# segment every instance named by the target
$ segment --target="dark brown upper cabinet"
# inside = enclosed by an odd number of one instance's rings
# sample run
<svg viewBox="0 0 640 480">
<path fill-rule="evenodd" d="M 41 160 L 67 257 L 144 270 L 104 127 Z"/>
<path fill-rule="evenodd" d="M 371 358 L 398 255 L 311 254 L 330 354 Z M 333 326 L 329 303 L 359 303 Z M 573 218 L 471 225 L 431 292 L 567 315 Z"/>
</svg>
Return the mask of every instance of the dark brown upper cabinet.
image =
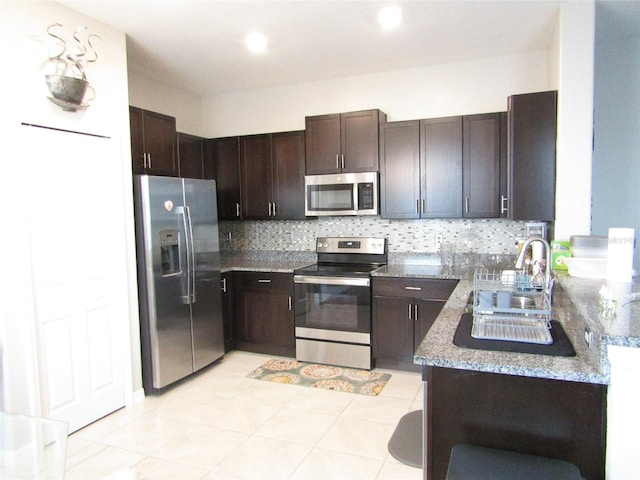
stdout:
<svg viewBox="0 0 640 480">
<path fill-rule="evenodd" d="M 217 195 L 219 220 L 241 220 L 241 215 L 240 156 L 239 137 L 235 136 L 206 140 L 205 145 L 205 178 L 214 178 L 217 183 Z"/>
<path fill-rule="evenodd" d="M 178 132 L 177 135 L 178 153 L 179 169 L 179 176 L 185 178 L 204 179 L 204 157 L 203 153 L 204 139 L 200 137 Z"/>
<path fill-rule="evenodd" d="M 412 219 L 420 218 L 421 194 L 420 169 L 420 123 L 417 119 L 413 121 L 393 122 L 384 123 L 380 127 L 380 212 L 382 218 Z"/>
<path fill-rule="evenodd" d="M 241 190 L 242 194 L 242 218 L 249 220 L 272 219 L 304 219 L 304 131 L 270 134 L 253 135 L 240 137 Z"/>
<path fill-rule="evenodd" d="M 130 116 L 132 166 L 133 173 L 142 173 L 166 176 L 179 176 L 179 170 L 176 149 L 176 118 L 130 106 L 129 108 Z"/>
<path fill-rule="evenodd" d="M 500 113 L 463 116 L 463 218 L 496 218 L 500 216 L 500 168 L 501 136 Z"/>
<path fill-rule="evenodd" d="M 514 95 L 508 98 L 509 148 L 507 195 L 508 211 L 503 215 L 514 220 L 554 221 L 555 217 L 556 140 L 557 114 L 557 91 L 542 92 L 518 95 Z"/>
<path fill-rule="evenodd" d="M 421 218 L 458 218 L 462 216 L 462 116 L 435 119 L 421 120 L 420 125 L 421 173 L 421 183 L 420 214 Z"/>
<path fill-rule="evenodd" d="M 386 115 L 378 109 L 371 110 L 305 117 L 306 153 L 306 174 L 322 174 L 378 171 L 379 125 L 386 120 Z"/>
<path fill-rule="evenodd" d="M 391 122 L 381 125 L 380 151 L 381 203 L 381 217 L 386 218 L 485 218 L 499 217 L 500 199 L 500 159 L 503 152 L 506 136 L 500 113 L 398 122 Z"/>
</svg>

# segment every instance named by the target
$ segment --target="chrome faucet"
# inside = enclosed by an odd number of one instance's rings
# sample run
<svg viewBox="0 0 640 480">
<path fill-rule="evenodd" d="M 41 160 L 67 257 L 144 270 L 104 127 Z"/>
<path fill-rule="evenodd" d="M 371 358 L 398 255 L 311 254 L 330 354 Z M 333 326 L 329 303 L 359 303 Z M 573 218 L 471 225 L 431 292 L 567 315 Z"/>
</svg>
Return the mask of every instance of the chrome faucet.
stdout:
<svg viewBox="0 0 640 480">
<path fill-rule="evenodd" d="M 523 269 L 524 265 L 526 252 L 530 245 L 535 242 L 540 242 L 543 244 L 545 251 L 545 290 L 547 294 L 551 295 L 552 286 L 553 284 L 551 276 L 551 248 L 548 242 L 544 238 L 536 236 L 531 236 L 525 241 L 517 258 L 515 265 L 515 269 Z"/>
</svg>

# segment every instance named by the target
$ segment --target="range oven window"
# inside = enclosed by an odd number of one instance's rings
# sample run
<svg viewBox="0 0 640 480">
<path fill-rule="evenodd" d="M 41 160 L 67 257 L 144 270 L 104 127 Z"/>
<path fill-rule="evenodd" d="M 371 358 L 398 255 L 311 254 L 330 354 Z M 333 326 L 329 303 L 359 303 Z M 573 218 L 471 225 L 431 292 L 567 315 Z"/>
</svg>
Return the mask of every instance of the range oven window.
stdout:
<svg viewBox="0 0 640 480">
<path fill-rule="evenodd" d="M 309 210 L 316 211 L 328 211 L 351 210 L 355 210 L 353 190 L 353 184 L 334 184 L 330 185 L 307 185 L 307 192 Z"/>
<path fill-rule="evenodd" d="M 295 321 L 296 327 L 302 327 L 329 330 L 334 330 L 366 333 L 370 333 L 370 290 L 369 286 L 336 285 L 313 283 L 295 283 Z"/>
</svg>

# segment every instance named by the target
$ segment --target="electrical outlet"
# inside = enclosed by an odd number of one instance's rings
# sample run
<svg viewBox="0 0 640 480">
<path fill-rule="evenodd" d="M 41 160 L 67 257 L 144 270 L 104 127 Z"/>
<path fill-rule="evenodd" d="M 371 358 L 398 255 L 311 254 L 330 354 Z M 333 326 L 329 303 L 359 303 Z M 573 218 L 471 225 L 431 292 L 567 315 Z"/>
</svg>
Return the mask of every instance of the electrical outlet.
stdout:
<svg viewBox="0 0 640 480">
<path fill-rule="evenodd" d="M 584 340 L 590 350 L 592 348 L 593 340 L 593 334 L 592 330 L 588 327 L 585 326 L 584 333 Z"/>
<path fill-rule="evenodd" d="M 435 237 L 435 248 L 438 249 L 440 248 L 443 241 L 443 235 L 441 234 L 436 234 Z"/>
</svg>

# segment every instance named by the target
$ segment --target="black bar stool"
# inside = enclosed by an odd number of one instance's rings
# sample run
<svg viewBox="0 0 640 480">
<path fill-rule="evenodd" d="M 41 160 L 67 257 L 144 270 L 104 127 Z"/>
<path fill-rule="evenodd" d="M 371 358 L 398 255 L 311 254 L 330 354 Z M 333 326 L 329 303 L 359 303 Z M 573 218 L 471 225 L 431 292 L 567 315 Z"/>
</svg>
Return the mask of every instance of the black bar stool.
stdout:
<svg viewBox="0 0 640 480">
<path fill-rule="evenodd" d="M 582 480 L 580 472 L 576 466 L 568 462 L 531 455 L 464 444 L 453 446 L 451 453 L 446 480 L 578 480 Z"/>
</svg>

